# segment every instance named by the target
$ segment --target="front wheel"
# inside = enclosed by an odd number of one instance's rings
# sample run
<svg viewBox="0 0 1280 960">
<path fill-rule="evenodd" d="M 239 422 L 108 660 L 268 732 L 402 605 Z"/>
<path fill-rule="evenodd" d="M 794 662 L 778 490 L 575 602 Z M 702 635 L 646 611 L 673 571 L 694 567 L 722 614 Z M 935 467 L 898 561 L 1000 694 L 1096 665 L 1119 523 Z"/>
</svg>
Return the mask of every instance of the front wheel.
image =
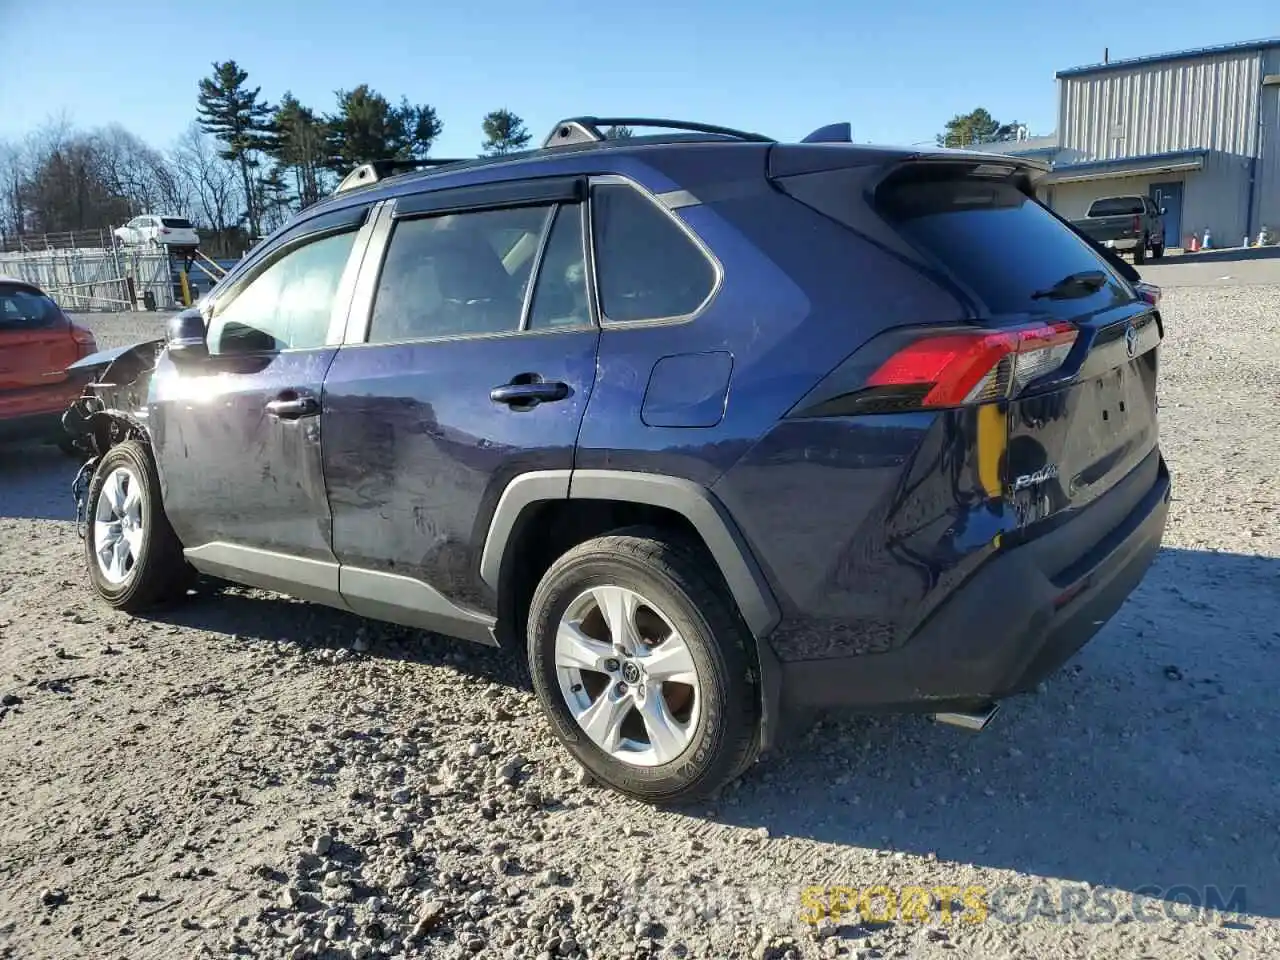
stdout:
<svg viewBox="0 0 1280 960">
<path fill-rule="evenodd" d="M 111 448 L 96 465 L 86 500 L 85 550 L 90 581 L 96 593 L 112 607 L 134 613 L 184 594 L 192 573 L 183 556 L 182 547 L 168 521 L 161 502 L 159 478 L 149 448 L 134 439 Z"/>
<path fill-rule="evenodd" d="M 654 529 L 632 528 L 583 543 L 559 558 L 544 575 L 530 605 L 528 652 L 534 688 L 559 740 L 597 779 L 624 794 L 649 802 L 682 803 L 707 796 L 746 768 L 758 747 L 759 703 L 751 638 L 720 578 L 706 574 L 713 561 L 699 547 Z"/>
</svg>

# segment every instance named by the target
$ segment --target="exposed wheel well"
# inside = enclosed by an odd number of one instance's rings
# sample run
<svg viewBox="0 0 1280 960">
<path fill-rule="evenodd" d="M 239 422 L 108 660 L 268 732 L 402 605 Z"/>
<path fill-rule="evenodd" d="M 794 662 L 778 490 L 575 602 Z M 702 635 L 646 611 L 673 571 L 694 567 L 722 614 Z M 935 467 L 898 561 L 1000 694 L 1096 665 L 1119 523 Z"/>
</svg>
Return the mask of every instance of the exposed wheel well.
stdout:
<svg viewBox="0 0 1280 960">
<path fill-rule="evenodd" d="M 617 529 L 639 525 L 655 527 L 681 536 L 706 549 L 706 545 L 689 520 L 675 510 L 657 506 L 621 501 L 574 499 L 548 501 L 532 505 L 523 512 L 511 534 L 503 560 L 499 583 L 496 634 L 502 648 L 523 652 L 530 601 L 537 584 L 554 561 L 574 546 Z M 708 561 L 714 564 L 708 551 Z"/>
</svg>

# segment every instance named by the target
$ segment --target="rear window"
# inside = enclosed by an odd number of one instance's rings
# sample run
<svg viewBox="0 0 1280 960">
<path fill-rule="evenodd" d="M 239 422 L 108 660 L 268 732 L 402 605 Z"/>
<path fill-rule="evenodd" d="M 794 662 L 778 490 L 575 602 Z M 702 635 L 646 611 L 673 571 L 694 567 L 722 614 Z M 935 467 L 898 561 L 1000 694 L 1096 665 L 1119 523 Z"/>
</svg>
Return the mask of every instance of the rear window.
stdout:
<svg viewBox="0 0 1280 960">
<path fill-rule="evenodd" d="M 1141 214 L 1145 209 L 1143 199 L 1139 197 L 1120 197 L 1118 198 L 1106 198 L 1097 200 L 1092 203 L 1087 215 L 1093 217 L 1120 215 Z"/>
<path fill-rule="evenodd" d="M 61 320 L 60 311 L 53 301 L 45 295 L 23 287 L 10 284 L 0 284 L 0 332 L 22 329 L 37 329 L 52 326 Z"/>
<path fill-rule="evenodd" d="M 187 218 L 174 218 L 166 217 L 161 219 L 162 225 L 169 228 L 188 229 L 192 229 L 192 224 Z"/>
<path fill-rule="evenodd" d="M 995 315 L 1016 314 L 1075 316 L 1134 299 L 1131 293 L 1107 263 L 1050 212 L 1010 183 L 963 179 L 924 181 L 913 179 L 893 183 L 877 192 L 877 205 L 883 215 L 914 246 L 938 261 Z M 1037 296 L 1075 273 L 1101 271 L 1107 280 L 1096 292 L 1060 298 Z"/>
</svg>

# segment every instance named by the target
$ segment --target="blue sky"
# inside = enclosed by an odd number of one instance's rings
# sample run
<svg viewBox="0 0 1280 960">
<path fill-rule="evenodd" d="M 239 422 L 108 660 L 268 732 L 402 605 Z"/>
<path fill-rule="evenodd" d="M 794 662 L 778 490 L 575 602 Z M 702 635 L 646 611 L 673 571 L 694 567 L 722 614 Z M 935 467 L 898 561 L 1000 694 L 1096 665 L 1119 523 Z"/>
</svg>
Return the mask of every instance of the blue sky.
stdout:
<svg viewBox="0 0 1280 960">
<path fill-rule="evenodd" d="M 313 109 L 331 110 L 334 90 L 367 82 L 387 96 L 432 104 L 445 124 L 435 155 L 474 155 L 482 138 L 479 121 L 488 110 L 505 106 L 523 117 L 537 140 L 562 116 L 584 113 L 671 116 L 753 129 L 785 140 L 828 122 L 851 120 L 856 141 L 907 143 L 930 139 L 952 115 L 982 104 L 1001 120 L 1029 123 L 1032 133 L 1051 133 L 1055 123 L 1055 70 L 1100 61 L 1107 45 L 1113 59 L 1280 34 L 1276 0 L 1168 0 L 1150 5 L 1101 0 L 1031 4 L 1021 0 L 849 2 L 845 0 L 654 0 L 642 3 L 505 0 L 454 2 L 327 0 L 215 0 L 211 3 L 0 0 L 5 52 L 0 78 L 0 137 L 19 137 L 63 110 L 78 127 L 118 122 L 156 146 L 167 147 L 194 117 L 197 84 L 213 60 L 236 59 L 272 101 L 289 89 Z"/>
</svg>

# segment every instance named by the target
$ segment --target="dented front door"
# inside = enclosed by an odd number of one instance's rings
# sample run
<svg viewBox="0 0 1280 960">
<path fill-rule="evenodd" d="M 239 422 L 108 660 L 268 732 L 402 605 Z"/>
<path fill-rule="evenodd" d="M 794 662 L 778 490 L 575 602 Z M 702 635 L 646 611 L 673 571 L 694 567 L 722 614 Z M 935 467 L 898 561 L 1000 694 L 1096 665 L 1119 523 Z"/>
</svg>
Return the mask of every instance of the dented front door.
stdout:
<svg viewBox="0 0 1280 960">
<path fill-rule="evenodd" d="M 213 357 L 193 370 L 178 368 L 163 355 L 153 385 L 151 427 L 163 483 L 166 512 L 183 545 L 189 550 L 213 543 L 286 554 L 301 560 L 335 561 L 331 546 L 331 522 L 322 469 L 320 401 L 324 376 L 337 350 L 328 346 L 313 350 L 296 350 L 267 355 Z"/>
</svg>

